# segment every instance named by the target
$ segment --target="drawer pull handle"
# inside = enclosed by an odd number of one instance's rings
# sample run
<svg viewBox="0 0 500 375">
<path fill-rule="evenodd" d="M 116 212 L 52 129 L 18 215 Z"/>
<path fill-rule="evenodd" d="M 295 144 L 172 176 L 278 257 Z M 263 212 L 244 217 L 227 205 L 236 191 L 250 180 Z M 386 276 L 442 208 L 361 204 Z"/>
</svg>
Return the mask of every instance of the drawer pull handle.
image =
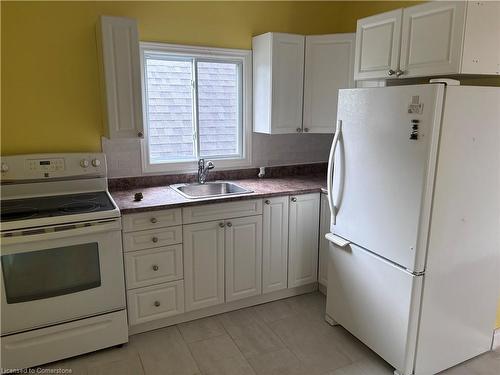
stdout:
<svg viewBox="0 0 500 375">
<path fill-rule="evenodd" d="M 229 221 L 226 225 L 228 226 L 226 227 L 232 227 L 232 223 L 230 222 Z"/>
<path fill-rule="evenodd" d="M 161 305 L 160 301 L 155 301 L 154 304 L 155 307 L 159 307 Z"/>
<path fill-rule="evenodd" d="M 270 205 L 271 201 L 270 203 L 270 200 L 265 200 L 265 204 L 268 205 Z"/>
<path fill-rule="evenodd" d="M 219 225 L 220 228 L 224 228 L 225 226 L 224 222 L 220 222 Z"/>
<path fill-rule="evenodd" d="M 158 271 L 159 270 L 159 266 L 157 265 L 153 265 L 152 267 L 153 271 Z"/>
<path fill-rule="evenodd" d="M 292 197 L 291 200 L 293 202 L 297 202 L 297 198 L 296 197 Z"/>
<path fill-rule="evenodd" d="M 150 222 L 154 224 L 157 223 L 157 218 L 154 217 L 150 219 Z"/>
<path fill-rule="evenodd" d="M 159 238 L 155 236 L 153 237 L 152 238 L 152 242 L 157 243 L 159 239 L 157 239 Z"/>
</svg>

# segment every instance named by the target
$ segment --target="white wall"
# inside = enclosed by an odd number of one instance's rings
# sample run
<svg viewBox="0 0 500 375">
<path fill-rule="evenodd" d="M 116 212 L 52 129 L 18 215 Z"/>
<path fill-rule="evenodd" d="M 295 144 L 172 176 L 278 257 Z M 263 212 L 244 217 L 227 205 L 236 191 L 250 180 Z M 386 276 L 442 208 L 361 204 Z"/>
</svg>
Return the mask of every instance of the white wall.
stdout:
<svg viewBox="0 0 500 375">
<path fill-rule="evenodd" d="M 271 166 L 325 162 L 327 161 L 329 151 L 333 135 L 327 134 L 301 134 L 279 135 L 269 135 L 253 133 L 252 137 L 252 167 Z M 126 140 L 115 140 L 111 141 L 102 137 L 102 146 L 107 158 L 108 172 L 108 177 L 127 177 L 144 175 L 141 165 L 141 155 L 140 140 L 136 139 Z M 185 170 L 181 172 L 194 172 Z"/>
</svg>

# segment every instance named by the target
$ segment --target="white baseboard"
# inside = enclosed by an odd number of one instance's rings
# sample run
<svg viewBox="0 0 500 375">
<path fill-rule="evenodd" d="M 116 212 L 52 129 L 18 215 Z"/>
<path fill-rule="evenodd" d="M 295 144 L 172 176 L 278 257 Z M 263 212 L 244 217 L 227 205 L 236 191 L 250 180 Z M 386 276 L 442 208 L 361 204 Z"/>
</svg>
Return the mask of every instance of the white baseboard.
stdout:
<svg viewBox="0 0 500 375">
<path fill-rule="evenodd" d="M 141 324 L 129 327 L 129 335 L 136 334 L 169 326 L 206 317 L 248 307 L 298 295 L 312 292 L 318 290 L 318 282 L 294 288 L 285 289 L 270 293 L 247 298 L 240 300 L 231 302 L 193 311 L 188 312 L 167 318 Z"/>
</svg>

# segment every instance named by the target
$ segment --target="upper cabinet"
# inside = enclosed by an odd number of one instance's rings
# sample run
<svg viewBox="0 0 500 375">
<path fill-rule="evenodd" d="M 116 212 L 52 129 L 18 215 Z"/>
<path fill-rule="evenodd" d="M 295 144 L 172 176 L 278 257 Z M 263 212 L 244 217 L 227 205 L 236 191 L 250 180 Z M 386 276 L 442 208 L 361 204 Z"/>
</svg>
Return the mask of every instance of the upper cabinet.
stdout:
<svg viewBox="0 0 500 375">
<path fill-rule="evenodd" d="M 305 37 L 301 35 L 278 33 L 267 33 L 253 38 L 253 76 L 254 118 L 254 131 L 269 134 L 278 134 L 295 133 L 302 127 L 303 80 L 304 64 L 304 49 Z"/>
<path fill-rule="evenodd" d="M 338 89 L 353 87 L 354 34 L 343 34 L 308 36 L 278 33 L 267 33 L 253 38 L 253 84 L 254 132 L 270 134 L 311 133 L 333 133 L 335 126 Z"/>
<path fill-rule="evenodd" d="M 102 80 L 102 94 L 104 118 L 107 125 L 107 135 L 109 139 L 143 137 L 143 121 L 141 89 L 139 44 L 137 22 L 133 19 L 118 17 L 102 16 L 98 24 L 97 36 L 100 44 L 99 52 L 100 68 Z"/>
<path fill-rule="evenodd" d="M 403 13 L 400 67 L 403 77 L 412 77 L 459 73 L 460 69 L 462 47 L 463 43 L 463 34 L 465 22 L 466 2 L 431 2 L 405 9 Z"/>
<path fill-rule="evenodd" d="M 464 74 L 477 74 L 500 75 L 500 1 L 474 2 L 472 1 L 467 3 L 465 32 L 461 71 Z"/>
<path fill-rule="evenodd" d="M 402 9 L 373 16 L 358 20 L 357 24 L 355 56 L 355 69 L 354 76 L 355 80 L 368 79 L 388 78 L 394 75 L 399 65 L 399 56 L 401 31 Z"/>
<path fill-rule="evenodd" d="M 354 76 L 356 80 L 372 79 L 405 78 L 460 74 L 483 74 L 496 75 L 500 74 L 500 6 L 500 2 L 457 2 L 437 1 L 389 12 L 358 20 L 357 26 L 355 68 Z"/>
<path fill-rule="evenodd" d="M 338 89 L 354 87 L 353 73 L 354 59 L 355 33 L 341 34 L 306 36 L 305 55 L 304 96 L 303 121 L 303 131 L 313 133 L 333 133 L 335 126 L 337 111 Z"/>
</svg>

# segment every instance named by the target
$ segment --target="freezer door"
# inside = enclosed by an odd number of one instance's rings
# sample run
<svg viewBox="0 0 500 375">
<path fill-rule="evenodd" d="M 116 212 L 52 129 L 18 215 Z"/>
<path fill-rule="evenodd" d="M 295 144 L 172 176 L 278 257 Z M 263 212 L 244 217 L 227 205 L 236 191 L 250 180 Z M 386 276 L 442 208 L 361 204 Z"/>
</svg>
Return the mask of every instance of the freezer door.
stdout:
<svg viewBox="0 0 500 375">
<path fill-rule="evenodd" d="M 412 271 L 422 271 L 415 268 L 416 251 L 425 251 L 425 247 L 434 171 L 442 106 L 443 85 L 414 85 L 395 87 L 340 90 L 338 117 L 342 124 L 339 142 L 335 152 L 332 195 L 335 211 L 335 223 L 331 227 L 332 232 Z"/>
<path fill-rule="evenodd" d="M 423 276 L 416 276 L 389 262 L 363 249 L 352 244 L 342 247 L 330 243 L 329 257 L 327 305 L 326 314 L 350 332 L 403 374 L 412 366 L 418 313 L 419 299 Z"/>
</svg>

